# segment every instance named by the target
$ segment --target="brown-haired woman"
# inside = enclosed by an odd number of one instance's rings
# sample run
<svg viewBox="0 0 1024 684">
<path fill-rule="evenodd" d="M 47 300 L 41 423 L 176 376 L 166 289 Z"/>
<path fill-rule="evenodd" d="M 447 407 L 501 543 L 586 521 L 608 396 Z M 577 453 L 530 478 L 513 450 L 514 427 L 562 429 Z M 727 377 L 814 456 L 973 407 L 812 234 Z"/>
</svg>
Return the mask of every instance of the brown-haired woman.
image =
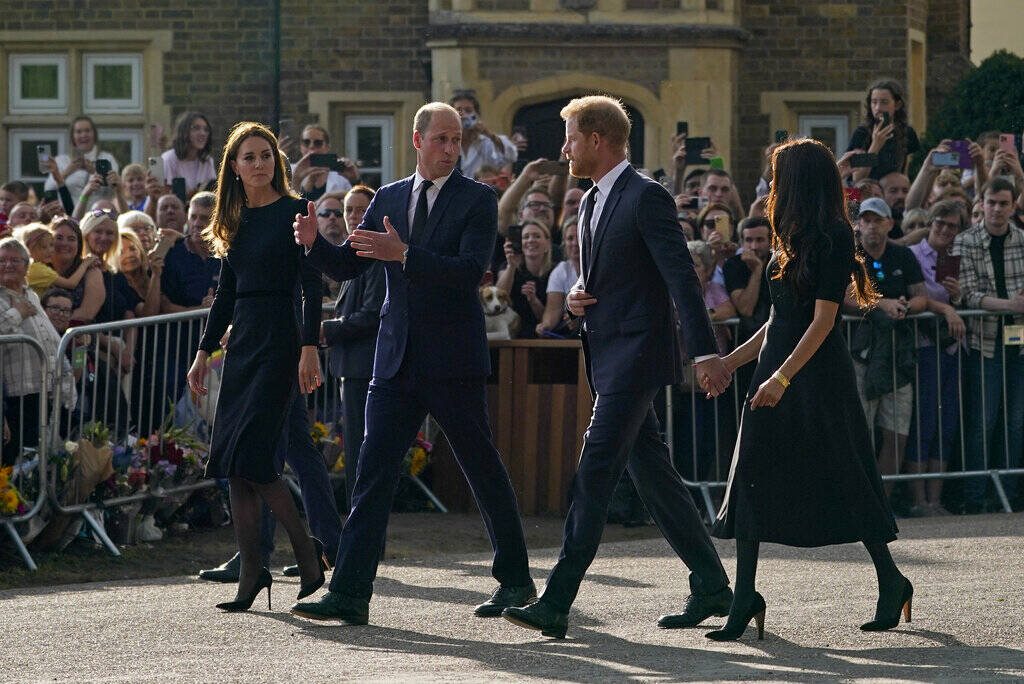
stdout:
<svg viewBox="0 0 1024 684">
<path fill-rule="evenodd" d="M 169 185 L 174 178 L 181 178 L 185 179 L 186 193 L 189 198 L 200 190 L 207 189 L 211 181 L 218 179 L 212 154 L 212 131 L 208 120 L 202 113 L 190 111 L 180 115 L 175 124 L 175 137 L 171 149 L 166 150 L 162 155 L 165 179 Z"/>
<path fill-rule="evenodd" d="M 724 358 L 730 371 L 757 358 L 758 362 L 743 409 L 741 426 L 725 499 L 712 533 L 718 538 L 736 538 L 737 566 L 734 599 L 726 626 L 706 635 L 713 640 L 737 640 L 753 617 L 763 639 L 764 599 L 753 589 L 760 541 L 804 547 L 863 541 L 874 563 L 880 590 L 875 619 L 860 628 L 870 632 L 895 627 L 902 608 L 909 621 L 912 586 L 896 567 L 886 545 L 895 539 L 897 530 L 877 468 L 867 423 L 857 392 L 852 361 L 842 329 L 839 308 L 852 281 L 852 294 L 863 306 L 878 298 L 857 255 L 836 162 L 828 148 L 816 141 L 803 139 L 780 146 L 773 155 L 773 182 L 767 205 L 775 252 L 767 267 L 774 314 L 753 337 Z"/>
<path fill-rule="evenodd" d="M 296 197 L 289 188 L 283 160 L 272 132 L 260 124 L 245 121 L 233 127 L 223 153 L 214 218 L 202 233 L 222 259 L 220 280 L 207 325 L 187 380 L 192 391 L 204 396 L 208 354 L 217 349 L 230 323 L 232 331 L 226 354 L 211 441 L 207 477 L 229 478 L 231 507 L 241 562 L 236 600 L 216 606 L 227 611 L 247 610 L 263 587 L 269 591 L 272 579 L 268 570 L 260 567 L 259 530 L 262 499 L 286 528 L 299 565 L 302 582 L 300 599 L 323 585 L 323 544 L 309 536 L 283 480 L 275 456 L 297 383 L 306 394 L 321 384 L 317 350 L 321 305 L 319 272 L 307 265 L 300 247 L 293 242 L 291 224 L 297 212 L 313 212 L 313 205 Z M 301 337 L 297 323 L 294 303 L 300 283 L 303 297 Z"/>
<path fill-rule="evenodd" d="M 872 168 L 863 167 L 854 169 L 852 175 L 855 182 L 868 176 L 877 180 L 892 172 L 906 173 L 909 157 L 919 150 L 920 144 L 916 131 L 909 124 L 903 88 L 897 81 L 889 79 L 878 79 L 868 86 L 865 101 L 866 121 L 853 132 L 847 150 L 863 150 L 878 155 L 878 160 Z"/>
</svg>

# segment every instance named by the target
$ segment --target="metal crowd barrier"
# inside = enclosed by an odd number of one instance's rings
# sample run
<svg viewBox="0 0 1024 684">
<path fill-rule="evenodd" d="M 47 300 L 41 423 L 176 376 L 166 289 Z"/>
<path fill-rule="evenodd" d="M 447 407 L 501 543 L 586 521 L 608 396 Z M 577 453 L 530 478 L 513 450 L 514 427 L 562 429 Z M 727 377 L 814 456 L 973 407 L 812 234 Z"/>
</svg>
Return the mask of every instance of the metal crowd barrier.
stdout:
<svg viewBox="0 0 1024 684">
<path fill-rule="evenodd" d="M 9 516 L 0 516 L 0 520 L 25 564 L 31 570 L 36 570 L 37 566 L 22 540 L 15 525 L 28 522 L 40 512 L 46 500 L 47 446 L 47 393 L 50 374 L 48 357 L 41 344 L 32 337 L 22 334 L 0 335 L 0 385 L 4 399 L 0 403 L 0 424 L 7 426 L 11 412 L 7 402 L 17 400 L 18 432 L 11 431 L 10 439 L 18 453 L 14 459 L 11 483 L 16 486 L 28 480 L 35 472 L 37 494 L 26 512 Z M 10 346 L 18 344 L 32 350 L 39 360 L 42 382 L 37 401 L 38 423 L 38 440 L 32 440 L 34 444 L 25 444 L 25 426 L 24 421 L 26 401 L 24 396 L 8 397 L 6 384 L 8 367 L 7 355 L 11 353 Z"/>
<path fill-rule="evenodd" d="M 665 388 L 664 411 L 664 429 L 671 456 L 686 485 L 699 491 L 709 517 L 714 519 L 718 511 L 710 490 L 724 488 L 727 483 L 746 387 L 740 387 L 738 380 L 749 379 L 756 364 L 752 362 L 733 373 L 733 383 L 728 393 L 713 400 L 706 400 L 702 391 L 693 382 L 677 391 L 670 387 Z M 996 454 L 988 435 L 982 430 L 983 445 L 981 466 L 969 470 L 967 437 L 969 412 L 985 412 L 984 373 L 979 374 L 983 389 L 977 397 L 965 392 L 964 377 L 970 357 L 964 343 L 955 346 L 958 371 L 953 379 L 943 378 L 941 356 L 947 352 L 933 341 L 939 339 L 942 317 L 930 312 L 906 317 L 912 326 L 916 359 L 926 339 L 933 343 L 923 348 L 936 355 L 936 405 L 927 408 L 936 411 L 937 454 L 947 454 L 940 424 L 943 420 L 942 386 L 947 382 L 955 382 L 958 402 L 954 438 L 959 448 L 959 468 L 926 473 L 924 460 L 906 461 L 906 447 L 910 446 L 910 435 L 901 458 L 904 472 L 883 474 L 882 479 L 887 482 L 942 479 L 986 478 L 992 483 L 1002 509 L 1010 513 L 1011 505 L 1001 478 L 1005 476 L 1024 476 L 1024 455 L 1013 456 L 1009 450 L 1009 432 L 1006 387 L 1006 347 L 1001 345 L 998 353 L 1002 355 L 1002 387 L 1000 425 L 1002 454 Z M 922 408 L 920 400 L 921 381 L 919 364 L 915 362 L 913 384 L 912 435 L 920 460 L 922 448 Z M 1014 315 L 981 310 L 964 310 L 956 312 L 968 324 L 968 340 L 972 321 L 979 326 L 984 318 L 1008 318 Z M 847 344 L 852 344 L 852 329 L 864 321 L 863 317 L 843 315 Z M 734 347 L 739 318 L 713 324 L 730 331 Z M 688 436 L 682 446 L 688 453 L 678 454 L 680 442 L 676 437 L 681 428 Z M 893 386 L 897 386 L 895 355 L 891 367 Z M 688 425 L 680 426 L 677 421 L 681 416 L 688 420 Z M 711 440 L 706 428 L 713 426 Z M 1024 378 L 1013 378 L 1013 382 L 1024 382 Z M 952 457 L 943 462 L 949 467 Z M 895 345 L 895 329 L 891 334 Z M 681 398 L 683 406 L 676 404 Z"/>
</svg>

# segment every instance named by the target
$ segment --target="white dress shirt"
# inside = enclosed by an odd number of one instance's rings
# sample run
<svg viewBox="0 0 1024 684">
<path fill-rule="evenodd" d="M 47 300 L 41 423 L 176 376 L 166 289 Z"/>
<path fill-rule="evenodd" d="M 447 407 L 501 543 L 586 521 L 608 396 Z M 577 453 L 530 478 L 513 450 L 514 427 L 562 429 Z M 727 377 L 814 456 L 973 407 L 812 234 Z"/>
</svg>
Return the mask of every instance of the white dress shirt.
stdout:
<svg viewBox="0 0 1024 684">
<path fill-rule="evenodd" d="M 423 181 L 426 180 L 417 169 L 414 176 L 413 185 L 407 212 L 409 234 L 411 240 L 411 233 L 413 225 L 416 208 L 422 188 Z M 435 179 L 432 186 L 427 191 L 427 208 L 428 216 L 443 186 L 451 176 L 451 171 L 448 175 Z"/>
</svg>

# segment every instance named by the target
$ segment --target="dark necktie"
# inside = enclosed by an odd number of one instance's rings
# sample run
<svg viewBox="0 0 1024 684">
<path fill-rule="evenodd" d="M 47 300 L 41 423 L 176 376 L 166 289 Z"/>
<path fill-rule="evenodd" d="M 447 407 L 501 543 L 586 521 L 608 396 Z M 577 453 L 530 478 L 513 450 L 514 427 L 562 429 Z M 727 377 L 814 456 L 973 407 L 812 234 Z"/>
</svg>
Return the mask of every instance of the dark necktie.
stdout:
<svg viewBox="0 0 1024 684">
<path fill-rule="evenodd" d="M 413 221 L 410 233 L 410 244 L 421 238 L 426 226 L 428 214 L 427 190 L 434 184 L 429 180 L 423 180 L 421 187 L 420 193 L 415 210 Z"/>
<path fill-rule="evenodd" d="M 593 237 L 590 226 L 594 208 L 596 202 L 595 198 L 597 190 L 596 186 L 587 196 L 583 204 L 581 212 L 580 235 L 583 247 L 581 265 L 584 273 L 588 272 L 591 261 Z"/>
</svg>

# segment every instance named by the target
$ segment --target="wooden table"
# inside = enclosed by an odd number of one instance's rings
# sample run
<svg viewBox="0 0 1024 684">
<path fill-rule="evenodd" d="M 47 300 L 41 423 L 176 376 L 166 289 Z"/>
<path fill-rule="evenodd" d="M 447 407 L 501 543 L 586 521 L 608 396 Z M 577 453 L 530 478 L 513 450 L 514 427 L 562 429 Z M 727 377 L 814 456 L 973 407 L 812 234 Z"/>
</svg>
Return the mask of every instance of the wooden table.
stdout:
<svg viewBox="0 0 1024 684">
<path fill-rule="evenodd" d="M 587 380 L 581 343 L 577 340 L 514 340 L 490 342 L 492 373 L 487 385 L 488 410 L 496 445 L 508 470 L 524 515 L 543 514 L 564 515 L 568 509 L 566 497 L 582 446 L 583 434 L 590 420 L 592 401 Z M 432 490 L 453 511 L 473 511 L 476 507 L 463 475 L 443 437 L 439 434 L 434 450 Z"/>
</svg>

